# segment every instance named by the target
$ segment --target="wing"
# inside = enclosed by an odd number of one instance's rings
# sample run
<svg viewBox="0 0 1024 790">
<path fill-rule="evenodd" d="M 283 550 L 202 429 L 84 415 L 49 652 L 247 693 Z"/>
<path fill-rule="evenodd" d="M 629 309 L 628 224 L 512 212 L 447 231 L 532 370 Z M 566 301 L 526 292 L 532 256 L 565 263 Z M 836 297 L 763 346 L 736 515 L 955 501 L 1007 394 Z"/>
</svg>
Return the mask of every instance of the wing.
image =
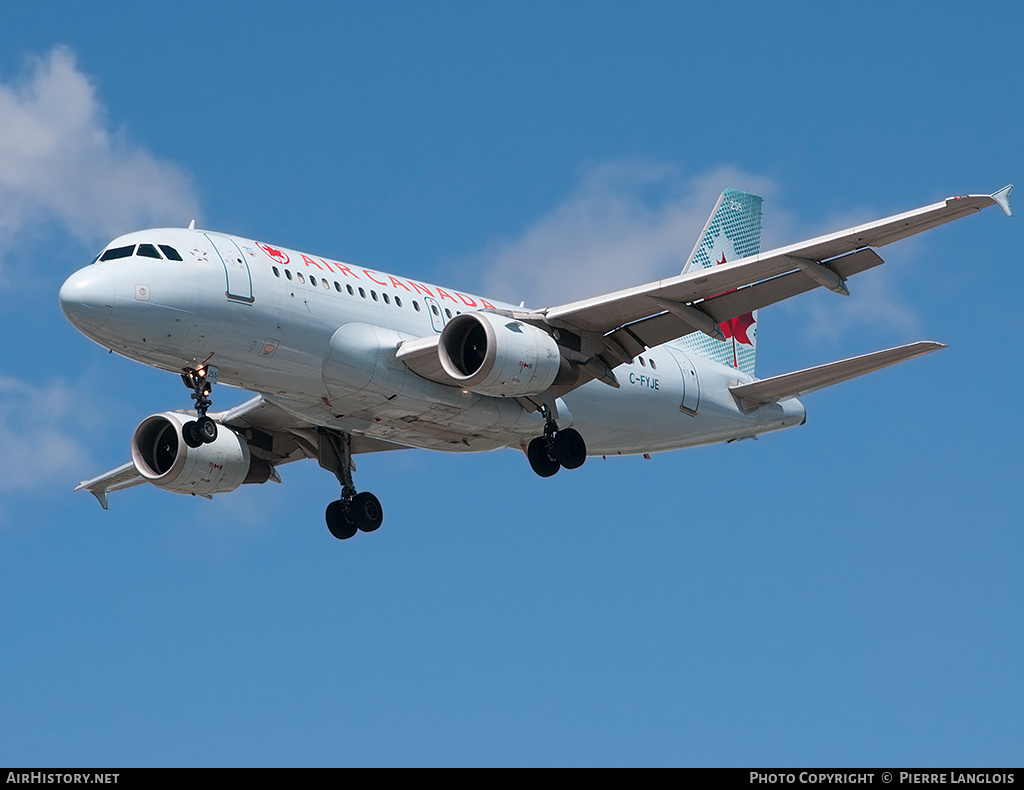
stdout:
<svg viewBox="0 0 1024 790">
<path fill-rule="evenodd" d="M 581 366 L 580 378 L 556 394 L 560 395 L 596 377 L 617 387 L 611 369 L 650 348 L 699 330 L 721 340 L 720 323 L 820 286 L 847 295 L 846 278 L 884 262 L 873 249 L 966 216 L 995 204 L 1010 214 L 1008 198 L 1012 185 L 993 194 L 960 196 L 891 217 L 733 261 L 711 269 L 703 269 L 618 292 L 537 311 L 508 311 L 509 316 L 538 325 L 563 330 L 560 344 L 568 347 L 568 357 Z"/>
<path fill-rule="evenodd" d="M 253 455 L 268 463 L 272 468 L 304 458 L 319 458 L 318 426 L 293 417 L 278 407 L 258 396 L 233 409 L 208 415 L 218 423 L 232 429 L 244 437 Z M 74 491 L 87 490 L 97 498 L 104 509 L 108 507 L 107 497 L 108 493 L 148 482 L 137 472 L 134 463 L 130 462 L 94 479 L 82 482 Z M 400 445 L 352 434 L 351 452 L 355 454 L 400 449 L 405 449 Z M 281 482 L 275 471 L 271 479 Z"/>
</svg>

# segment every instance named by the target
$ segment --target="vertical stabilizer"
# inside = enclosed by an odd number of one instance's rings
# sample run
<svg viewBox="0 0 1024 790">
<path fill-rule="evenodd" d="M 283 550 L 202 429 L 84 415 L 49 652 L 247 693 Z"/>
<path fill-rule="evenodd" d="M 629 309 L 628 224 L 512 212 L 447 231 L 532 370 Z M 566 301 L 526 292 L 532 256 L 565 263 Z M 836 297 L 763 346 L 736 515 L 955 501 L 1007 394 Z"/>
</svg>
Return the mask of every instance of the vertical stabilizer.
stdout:
<svg viewBox="0 0 1024 790">
<path fill-rule="evenodd" d="M 720 197 L 683 270 L 683 274 L 708 268 L 756 254 L 760 251 L 762 197 L 732 189 L 725 189 Z M 688 335 L 676 343 L 679 347 L 725 365 L 736 368 L 750 375 L 754 376 L 757 326 L 757 310 L 722 323 L 720 327 L 726 339 L 720 342 L 700 332 Z"/>
</svg>

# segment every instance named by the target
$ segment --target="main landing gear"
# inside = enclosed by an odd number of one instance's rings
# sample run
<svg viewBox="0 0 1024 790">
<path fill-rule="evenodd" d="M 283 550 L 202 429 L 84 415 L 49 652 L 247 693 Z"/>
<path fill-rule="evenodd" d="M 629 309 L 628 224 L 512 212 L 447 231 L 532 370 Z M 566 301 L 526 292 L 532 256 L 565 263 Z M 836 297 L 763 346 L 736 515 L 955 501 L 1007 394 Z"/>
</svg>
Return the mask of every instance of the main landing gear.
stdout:
<svg viewBox="0 0 1024 790">
<path fill-rule="evenodd" d="M 372 493 L 366 492 L 357 493 L 352 480 L 352 473 L 355 469 L 351 451 L 351 434 L 339 433 L 325 429 L 319 429 L 319 459 L 322 466 L 335 474 L 342 487 L 341 498 L 328 504 L 325 515 L 328 529 L 335 538 L 342 540 L 352 538 L 358 531 L 373 532 L 381 526 L 383 518 L 382 508 L 378 500 Z"/>
<path fill-rule="evenodd" d="M 527 447 L 527 455 L 531 466 L 535 473 L 542 477 L 552 476 L 562 467 L 569 469 L 576 469 L 585 462 L 587 453 L 585 441 L 579 432 L 571 428 L 559 430 L 548 407 L 544 406 L 540 410 L 545 419 L 544 435 L 533 439 Z"/>
<path fill-rule="evenodd" d="M 205 414 L 212 403 L 209 398 L 213 384 L 216 380 L 216 370 L 203 366 L 197 369 L 185 368 L 182 374 L 182 380 L 187 388 L 192 390 L 192 398 L 195 402 L 197 420 L 188 422 L 183 427 L 183 437 L 186 444 L 192 448 L 196 448 L 205 443 L 211 443 L 216 440 L 218 433 L 217 423 Z"/>
</svg>

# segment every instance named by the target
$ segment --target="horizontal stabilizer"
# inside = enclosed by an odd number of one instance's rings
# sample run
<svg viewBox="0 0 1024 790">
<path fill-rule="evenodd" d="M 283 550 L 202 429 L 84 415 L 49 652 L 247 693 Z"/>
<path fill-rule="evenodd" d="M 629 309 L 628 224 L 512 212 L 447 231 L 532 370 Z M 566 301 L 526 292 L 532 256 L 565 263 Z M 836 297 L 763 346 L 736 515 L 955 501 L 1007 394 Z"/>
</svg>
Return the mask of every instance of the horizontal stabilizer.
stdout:
<svg viewBox="0 0 1024 790">
<path fill-rule="evenodd" d="M 753 405 L 768 404 L 803 395 L 813 391 L 845 381 L 945 347 L 937 342 L 921 341 L 898 347 L 827 364 L 750 383 L 730 387 L 730 391 L 739 399 Z"/>
</svg>

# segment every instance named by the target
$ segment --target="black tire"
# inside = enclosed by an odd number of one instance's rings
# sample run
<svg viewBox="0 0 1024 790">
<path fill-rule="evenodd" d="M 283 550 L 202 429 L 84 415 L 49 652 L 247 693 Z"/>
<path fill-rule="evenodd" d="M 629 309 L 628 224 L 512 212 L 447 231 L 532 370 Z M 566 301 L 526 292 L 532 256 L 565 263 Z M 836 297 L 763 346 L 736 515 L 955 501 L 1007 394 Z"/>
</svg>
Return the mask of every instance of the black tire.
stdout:
<svg viewBox="0 0 1024 790">
<path fill-rule="evenodd" d="M 555 437 L 554 454 L 559 463 L 567 469 L 574 469 L 580 467 L 585 462 L 587 452 L 585 442 L 579 431 L 570 428 L 559 431 Z"/>
<path fill-rule="evenodd" d="M 330 503 L 327 507 L 325 516 L 328 529 L 335 538 L 343 540 L 353 537 L 356 533 L 357 529 L 348 507 L 342 501 L 338 500 Z"/>
<path fill-rule="evenodd" d="M 365 532 L 373 532 L 381 526 L 383 518 L 382 508 L 378 500 L 372 493 L 362 492 L 354 496 L 351 505 L 351 512 L 353 520 L 358 529 Z"/>
<path fill-rule="evenodd" d="M 196 433 L 204 443 L 211 443 L 216 440 L 218 433 L 217 423 L 211 418 L 207 416 L 203 416 L 198 419 L 196 423 Z"/>
<path fill-rule="evenodd" d="M 560 467 L 559 461 L 550 457 L 547 451 L 545 441 L 543 437 L 538 437 L 531 441 L 527 449 L 527 453 L 530 464 L 535 473 L 542 477 L 549 477 L 557 473 Z"/>
<path fill-rule="evenodd" d="M 183 425 L 182 430 L 183 439 L 186 445 L 191 448 L 197 448 L 203 443 L 203 439 L 199 433 L 198 426 L 196 421 L 189 421 Z"/>
</svg>

